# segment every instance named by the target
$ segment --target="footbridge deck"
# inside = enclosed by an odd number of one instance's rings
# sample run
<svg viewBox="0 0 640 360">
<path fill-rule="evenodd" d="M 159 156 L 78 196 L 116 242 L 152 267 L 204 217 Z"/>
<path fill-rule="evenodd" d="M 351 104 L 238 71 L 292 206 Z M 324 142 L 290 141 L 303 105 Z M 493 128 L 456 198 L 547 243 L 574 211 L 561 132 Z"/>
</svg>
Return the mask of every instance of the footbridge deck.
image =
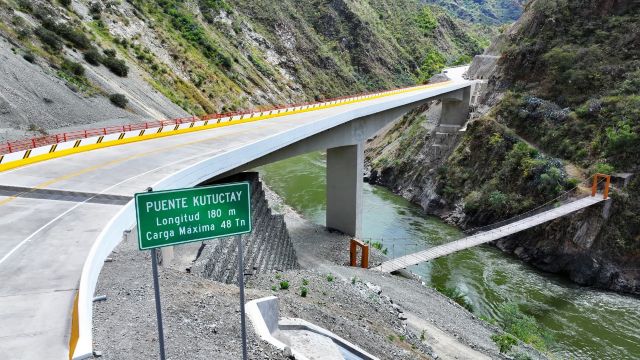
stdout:
<svg viewBox="0 0 640 360">
<path fill-rule="evenodd" d="M 384 262 L 373 270 L 391 273 L 408 267 L 414 265 L 431 260 L 459 251 L 508 236 L 558 218 L 593 205 L 605 200 L 604 196 L 590 196 L 560 206 L 556 208 L 543 212 L 492 230 L 475 234 L 456 241 L 411 254 L 400 257 Z"/>
</svg>

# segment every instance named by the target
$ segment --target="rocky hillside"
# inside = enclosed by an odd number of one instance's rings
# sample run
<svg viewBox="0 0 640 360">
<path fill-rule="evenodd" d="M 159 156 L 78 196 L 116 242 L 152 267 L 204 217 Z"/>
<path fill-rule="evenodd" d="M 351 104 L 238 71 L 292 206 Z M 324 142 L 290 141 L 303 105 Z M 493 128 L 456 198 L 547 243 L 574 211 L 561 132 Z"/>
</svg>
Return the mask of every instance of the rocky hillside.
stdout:
<svg viewBox="0 0 640 360">
<path fill-rule="evenodd" d="M 445 64 L 467 62 L 487 44 L 487 29 L 464 23 L 439 6 L 423 4 L 418 0 L 317 1 L 195 0 L 121 1 L 57 0 L 0 0 L 0 126 L 5 139 L 96 123 L 111 124 L 167 117 L 230 111 L 262 105 L 318 99 L 364 91 L 410 85 L 428 78 Z"/>
<path fill-rule="evenodd" d="M 522 13 L 524 5 L 528 0 L 433 0 L 429 1 L 423 1 L 440 5 L 455 16 L 464 20 L 476 23 L 493 25 L 509 23 L 516 21 Z"/>
<path fill-rule="evenodd" d="M 522 18 L 505 32 L 490 48 L 489 53 L 500 57 L 493 73 L 482 75 L 489 78 L 483 100 L 488 112 L 471 123 L 456 145 L 443 148 L 447 161 L 438 161 L 428 156 L 430 141 L 415 141 L 415 137 L 428 139 L 436 133 L 424 131 L 423 118 L 415 114 L 405 120 L 407 131 L 395 134 L 398 140 L 412 145 L 410 153 L 400 157 L 384 141 L 369 153 L 373 174 L 383 174 L 376 180 L 391 187 L 429 210 L 465 227 L 488 224 L 525 212 L 562 194 L 584 181 L 585 187 L 592 173 L 637 173 L 639 169 L 640 129 L 639 74 L 640 62 L 640 3 L 624 1 L 594 1 L 572 2 L 549 0 L 538 0 L 528 4 Z M 612 202 L 559 220 L 499 242 L 500 247 L 545 270 L 567 274 L 578 283 L 634 293 L 640 293 L 640 205 L 640 179 L 637 175 L 624 187 L 619 183 L 614 192 Z M 395 164 L 384 163 L 383 158 L 395 159 Z"/>
</svg>

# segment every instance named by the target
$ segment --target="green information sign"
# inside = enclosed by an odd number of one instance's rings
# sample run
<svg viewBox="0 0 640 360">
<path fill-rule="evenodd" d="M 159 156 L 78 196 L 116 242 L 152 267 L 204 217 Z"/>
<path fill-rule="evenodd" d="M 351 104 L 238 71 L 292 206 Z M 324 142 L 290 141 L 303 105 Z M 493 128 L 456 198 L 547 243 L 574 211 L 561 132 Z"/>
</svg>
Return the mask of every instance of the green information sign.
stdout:
<svg viewBox="0 0 640 360">
<path fill-rule="evenodd" d="M 135 197 L 139 249 L 143 250 L 240 234 L 251 232 L 250 189 L 249 183 L 243 182 L 186 189 L 139 193 Z"/>
</svg>

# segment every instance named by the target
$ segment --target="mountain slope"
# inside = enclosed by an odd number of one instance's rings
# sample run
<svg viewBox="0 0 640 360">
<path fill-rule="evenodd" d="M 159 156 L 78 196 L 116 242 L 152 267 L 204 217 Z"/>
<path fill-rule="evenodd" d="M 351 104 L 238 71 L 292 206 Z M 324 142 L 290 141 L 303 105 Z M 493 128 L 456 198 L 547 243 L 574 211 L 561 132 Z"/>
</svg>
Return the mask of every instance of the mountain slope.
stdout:
<svg viewBox="0 0 640 360">
<path fill-rule="evenodd" d="M 303 1 L 195 0 L 185 2 L 173 0 L 116 2 L 110 1 L 86 1 L 0 0 L 0 35 L 8 42 L 0 42 L 5 54 L 25 63 L 34 76 L 67 86 L 72 92 L 63 99 L 54 97 L 56 93 L 70 91 L 55 86 L 42 88 L 29 102 L 39 104 L 45 98 L 53 101 L 43 109 L 54 107 L 61 110 L 48 113 L 43 121 L 34 120 L 36 112 L 24 110 L 17 96 L 5 99 L 0 119 L 7 138 L 26 133 L 35 134 L 72 125 L 133 120 L 154 117 L 231 111 L 261 105 L 318 99 L 363 91 L 410 85 L 427 78 L 444 64 L 462 61 L 481 51 L 487 36 L 482 28 L 465 25 L 438 6 L 425 6 L 414 0 L 367 0 Z M 106 97 L 121 92 L 126 100 L 119 103 L 125 110 L 112 106 Z M 15 82 L 7 92 L 29 94 L 30 89 Z M 91 114 L 61 111 L 85 107 Z M 8 67 L 5 76 L 11 77 Z"/>
<path fill-rule="evenodd" d="M 427 118 L 415 114 L 406 118 L 397 129 L 368 151 L 374 180 L 390 187 L 423 206 L 426 210 L 443 216 L 460 225 L 469 227 L 493 223 L 533 209 L 582 184 L 578 192 L 588 190 L 590 176 L 596 172 L 635 174 L 626 186 L 616 180 L 611 202 L 550 223 L 497 242 L 500 247 L 545 270 L 566 274 L 576 282 L 631 293 L 640 293 L 640 277 L 636 267 L 640 260 L 640 166 L 640 72 L 640 3 L 625 1 L 586 1 L 538 0 L 529 3 L 523 16 L 490 47 L 489 53 L 500 56 L 496 68 L 489 77 L 483 105 L 489 109 L 484 116 L 470 123 L 465 134 L 456 134 L 452 145 L 444 147 L 437 143 L 439 135 L 429 131 Z M 433 145 L 439 146 L 435 155 Z M 487 57 L 473 61 L 486 61 Z"/>
</svg>

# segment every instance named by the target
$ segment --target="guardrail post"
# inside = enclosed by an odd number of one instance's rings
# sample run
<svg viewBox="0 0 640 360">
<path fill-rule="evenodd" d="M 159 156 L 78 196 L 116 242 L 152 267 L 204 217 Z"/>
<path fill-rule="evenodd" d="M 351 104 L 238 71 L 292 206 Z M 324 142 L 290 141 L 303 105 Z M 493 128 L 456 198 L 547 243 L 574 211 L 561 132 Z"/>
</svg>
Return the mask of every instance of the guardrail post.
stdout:
<svg viewBox="0 0 640 360">
<path fill-rule="evenodd" d="M 66 133 L 63 133 L 63 138 L 66 143 L 67 139 Z"/>
<path fill-rule="evenodd" d="M 606 177 L 605 187 L 603 195 L 603 198 L 606 199 L 608 198 L 609 191 L 610 187 L 611 177 L 612 176 L 608 175 Z"/>
</svg>

